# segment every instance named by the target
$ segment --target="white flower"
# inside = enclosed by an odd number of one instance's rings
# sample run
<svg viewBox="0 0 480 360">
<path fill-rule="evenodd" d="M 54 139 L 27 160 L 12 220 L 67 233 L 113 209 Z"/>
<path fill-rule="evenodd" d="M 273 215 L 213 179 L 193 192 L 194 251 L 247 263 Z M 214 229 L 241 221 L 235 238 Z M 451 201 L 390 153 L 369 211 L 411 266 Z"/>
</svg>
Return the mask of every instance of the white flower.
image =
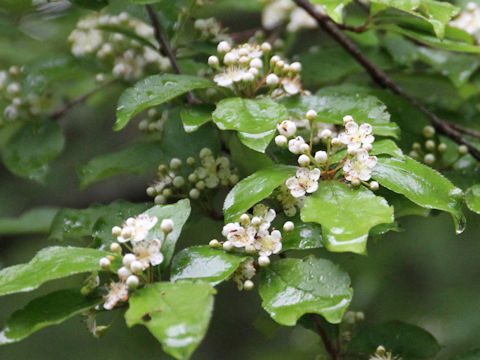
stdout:
<svg viewBox="0 0 480 360">
<path fill-rule="evenodd" d="M 229 223 L 224 226 L 222 231 L 222 235 L 226 237 L 231 244 L 236 247 L 244 247 L 251 244 L 255 241 L 256 229 L 253 227 L 249 227 L 245 228 L 238 223 Z"/>
<path fill-rule="evenodd" d="M 144 240 L 147 236 L 150 229 L 154 227 L 158 221 L 158 218 L 154 216 L 151 217 L 146 214 L 142 214 L 135 218 L 128 218 L 125 224 L 121 235 L 117 237 L 117 241 L 123 243 L 129 241 L 136 242 Z M 127 237 L 125 234 L 125 230 L 129 230 L 127 232 L 129 236 Z"/>
<path fill-rule="evenodd" d="M 217 84 L 218 85 L 222 87 L 228 87 L 232 85 L 233 83 L 238 82 L 244 79 L 245 75 L 248 74 L 248 70 L 245 68 L 231 67 L 229 68 L 228 68 L 222 73 L 215 75 L 214 80 Z"/>
<path fill-rule="evenodd" d="M 304 139 L 300 136 L 298 136 L 294 139 L 291 139 L 288 143 L 288 145 L 289 151 L 295 154 L 297 154 L 301 153 L 302 145 L 306 144 Z"/>
<path fill-rule="evenodd" d="M 371 169 L 375 167 L 377 160 L 376 156 L 369 156 L 368 152 L 364 149 L 357 150 L 357 151 L 354 159 L 347 159 L 343 167 L 343 170 L 345 174 L 345 178 L 349 181 L 368 181 L 371 177 L 372 173 Z"/>
<path fill-rule="evenodd" d="M 296 126 L 294 122 L 289 120 L 284 120 L 283 122 L 277 125 L 277 128 L 280 134 L 285 136 L 288 137 L 292 136 L 295 134 L 296 130 Z"/>
<path fill-rule="evenodd" d="M 259 237 L 255 243 L 255 246 L 258 251 L 260 256 L 270 256 L 271 254 L 275 254 L 279 252 L 282 248 L 282 242 L 281 244 L 282 237 L 280 231 L 274 230 L 269 234 L 267 233 L 264 237 Z"/>
<path fill-rule="evenodd" d="M 303 196 L 307 193 L 311 193 L 315 192 L 318 188 L 318 181 L 320 177 L 321 173 L 318 168 L 311 170 L 307 168 L 299 168 L 296 173 L 296 177 L 292 177 L 287 180 L 286 183 L 287 188 L 290 189 L 291 195 L 296 198 Z"/>
<path fill-rule="evenodd" d="M 164 258 L 163 254 L 160 251 L 162 245 L 161 241 L 157 239 L 154 239 L 149 242 L 145 241 L 146 240 L 134 243 L 133 248 L 136 258 L 136 260 L 142 264 L 142 269 L 145 270 L 151 265 L 154 266 L 161 264 L 163 262 Z"/>
<path fill-rule="evenodd" d="M 104 297 L 105 301 L 104 305 L 103 305 L 106 310 L 110 310 L 114 308 L 114 307 L 119 301 L 123 302 L 128 300 L 128 287 L 125 282 L 122 281 L 118 282 L 111 282 L 109 293 Z"/>
<path fill-rule="evenodd" d="M 299 93 L 302 89 L 301 83 L 299 77 L 292 78 L 286 77 L 288 78 L 281 78 L 280 81 L 281 84 L 286 93 L 290 95 L 295 95 Z"/>
<path fill-rule="evenodd" d="M 355 121 L 348 121 L 345 125 L 345 132 L 340 134 L 338 138 L 343 144 L 347 145 L 349 151 L 357 150 L 363 146 L 371 145 L 374 141 L 374 137 L 372 134 L 372 127 L 369 123 L 364 123 L 359 126 Z"/>
</svg>

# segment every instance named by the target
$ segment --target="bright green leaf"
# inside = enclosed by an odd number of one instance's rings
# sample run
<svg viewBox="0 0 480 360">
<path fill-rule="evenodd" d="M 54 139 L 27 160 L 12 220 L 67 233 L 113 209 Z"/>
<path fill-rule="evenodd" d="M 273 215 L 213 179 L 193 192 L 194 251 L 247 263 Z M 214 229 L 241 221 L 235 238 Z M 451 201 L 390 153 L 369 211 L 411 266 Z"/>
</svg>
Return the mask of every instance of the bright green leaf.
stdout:
<svg viewBox="0 0 480 360">
<path fill-rule="evenodd" d="M 196 131 L 201 126 L 206 123 L 212 120 L 212 113 L 213 109 L 209 106 L 201 105 L 200 106 L 192 107 L 185 108 L 181 110 L 181 117 L 185 131 L 187 133 Z"/>
<path fill-rule="evenodd" d="M 293 232 L 283 232 L 282 243 L 282 251 L 293 249 L 311 249 L 324 247 L 323 246 L 322 229 L 320 225 L 315 223 L 305 223 L 300 220 L 298 216 L 294 218 L 290 218 L 287 220 L 294 222 L 295 226 Z"/>
<path fill-rule="evenodd" d="M 274 165 L 274 163 L 269 157 L 264 154 L 252 150 L 243 145 L 239 140 L 237 136 L 232 136 L 229 140 L 228 145 L 233 162 L 238 170 L 240 175 L 247 176 L 258 170 Z"/>
<path fill-rule="evenodd" d="M 275 129 L 262 133 L 258 133 L 252 134 L 243 132 L 239 132 L 238 135 L 241 142 L 249 148 L 261 153 L 264 153 L 266 149 L 272 140 L 276 133 L 276 129 Z"/>
<path fill-rule="evenodd" d="M 35 299 L 30 302 L 22 309 L 14 313 L 6 322 L 4 330 L 0 332 L 0 345 L 19 341 L 33 333 L 47 326 L 59 324 L 68 319 L 76 315 L 80 314 L 102 302 L 102 298 L 86 297 L 77 289 L 70 289 L 68 290 L 60 290 Z"/>
<path fill-rule="evenodd" d="M 352 0 L 313 0 L 312 3 L 314 4 L 318 4 L 323 6 L 327 15 L 331 17 L 335 22 L 339 23 L 343 23 L 343 13 L 345 6 L 349 4 Z"/>
<path fill-rule="evenodd" d="M 213 249 L 207 246 L 196 246 L 187 248 L 179 252 L 173 259 L 172 263 L 170 280 L 173 282 L 184 280 L 199 280 L 208 282 L 215 285 L 223 281 L 233 274 L 240 264 L 246 257 L 233 254 L 217 249 Z"/>
<path fill-rule="evenodd" d="M 45 282 L 79 273 L 97 271 L 101 270 L 99 263 L 100 259 L 110 254 L 110 253 L 94 249 L 86 248 L 64 247 L 50 247 L 41 249 L 29 263 L 7 267 L 0 271 L 0 296 L 17 292 L 24 292 L 34 290 Z"/>
<path fill-rule="evenodd" d="M 53 219 L 58 211 L 57 208 L 46 208 L 34 208 L 27 211 L 18 217 L 6 218 L 0 218 L 0 235 L 6 235 L 24 234 L 35 233 L 48 233 Z"/>
<path fill-rule="evenodd" d="M 259 293 L 263 300 L 262 305 L 275 321 L 285 326 L 293 326 L 301 316 L 307 313 L 313 313 L 321 315 L 330 323 L 339 323 L 352 298 L 353 291 L 350 287 L 350 279 L 347 273 L 328 260 L 311 258 L 299 259 L 291 259 L 276 260 L 268 267 L 262 269 L 261 274 Z"/>
<path fill-rule="evenodd" d="M 237 221 L 239 217 L 258 202 L 267 197 L 279 186 L 286 181 L 288 177 L 295 174 L 296 168 L 291 166 L 279 165 L 262 169 L 237 183 L 227 196 L 224 203 L 224 208 L 225 222 Z"/>
<path fill-rule="evenodd" d="M 188 282 L 176 283 L 160 282 L 146 287 L 135 292 L 129 301 L 129 309 L 124 316 L 129 327 L 139 324 L 146 326 L 149 330 L 162 345 L 164 351 L 177 359 L 188 359 L 202 340 L 207 330 L 213 308 L 213 289 L 208 283 L 192 283 Z"/>
<path fill-rule="evenodd" d="M 450 213 L 454 220 L 457 233 L 463 232 L 465 225 L 465 218 L 462 212 L 463 198 L 463 194 L 462 190 L 456 187 L 449 181 L 432 168 L 419 163 L 408 157 L 404 157 L 404 159 L 386 158 L 379 157 L 377 165 L 373 168 L 373 178 L 387 188 L 395 192 L 403 195 L 415 203 L 425 208 L 442 210 Z"/>
<path fill-rule="evenodd" d="M 476 184 L 468 189 L 465 194 L 465 198 L 466 202 L 467 205 L 470 210 L 478 214 L 480 214 L 480 184 Z"/>
<path fill-rule="evenodd" d="M 361 254 L 365 253 L 367 240 L 370 229 L 378 224 L 393 223 L 393 207 L 390 207 L 384 198 L 375 195 L 369 190 L 363 187 L 354 189 L 337 181 L 325 181 L 320 183 L 317 191 L 312 195 L 308 197 L 301 211 L 301 217 L 304 222 L 315 222 L 322 225 L 325 246 L 328 250 L 338 252 L 350 251 Z"/>
<path fill-rule="evenodd" d="M 118 131 L 125 127 L 133 116 L 146 109 L 161 104 L 187 92 L 196 89 L 211 87 L 214 86 L 212 82 L 202 78 L 186 75 L 164 74 L 160 75 L 154 75 L 146 78 L 138 82 L 132 87 L 125 90 L 120 97 L 117 108 L 117 118 L 114 129 Z"/>
<path fill-rule="evenodd" d="M 389 139 L 384 139 L 376 141 L 372 144 L 372 149 L 370 152 L 371 155 L 389 155 L 398 158 L 403 158 L 403 154 L 402 150 L 398 147 L 396 143 Z M 346 149 L 345 149 L 338 152 L 333 156 L 332 161 L 334 163 L 341 161 L 347 153 Z"/>
</svg>

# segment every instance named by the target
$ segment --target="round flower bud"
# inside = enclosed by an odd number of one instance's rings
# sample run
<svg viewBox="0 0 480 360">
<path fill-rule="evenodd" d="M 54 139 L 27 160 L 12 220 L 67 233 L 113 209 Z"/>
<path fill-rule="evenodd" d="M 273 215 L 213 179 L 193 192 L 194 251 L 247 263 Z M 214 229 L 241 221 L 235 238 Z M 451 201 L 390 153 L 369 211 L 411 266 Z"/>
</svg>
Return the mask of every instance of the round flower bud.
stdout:
<svg viewBox="0 0 480 360">
<path fill-rule="evenodd" d="M 436 146 L 436 143 L 432 140 L 427 140 L 425 143 L 425 148 L 429 151 L 431 151 L 435 150 Z"/>
<path fill-rule="evenodd" d="M 176 176 L 173 180 L 172 182 L 174 187 L 178 188 L 182 187 L 185 183 L 185 180 L 183 176 Z"/>
<path fill-rule="evenodd" d="M 305 143 L 299 146 L 300 153 L 308 153 L 310 149 L 309 145 Z"/>
<path fill-rule="evenodd" d="M 254 226 L 258 226 L 262 223 L 262 219 L 260 217 L 256 216 L 252 218 L 251 223 Z"/>
<path fill-rule="evenodd" d="M 102 84 L 105 80 L 105 75 L 102 73 L 98 73 L 97 75 L 96 73 L 95 79 L 98 84 Z"/>
<path fill-rule="evenodd" d="M 240 217 L 240 222 L 242 225 L 246 225 L 250 222 L 250 218 L 248 214 L 242 214 Z"/>
<path fill-rule="evenodd" d="M 130 264 L 130 270 L 134 273 L 139 273 L 143 271 L 143 267 L 141 262 L 136 260 Z"/>
<path fill-rule="evenodd" d="M 112 235 L 116 236 L 120 236 L 122 232 L 122 228 L 118 226 L 114 226 L 112 229 Z"/>
<path fill-rule="evenodd" d="M 279 135 L 275 137 L 275 141 L 276 145 L 283 147 L 287 145 L 288 140 L 287 139 L 284 135 Z"/>
<path fill-rule="evenodd" d="M 197 185 L 195 185 L 198 190 L 202 190 L 205 189 L 206 185 L 204 181 L 202 180 L 199 181 L 195 184 Z"/>
<path fill-rule="evenodd" d="M 252 73 L 248 72 L 243 75 L 243 81 L 248 82 L 253 82 L 255 80 L 255 76 Z"/>
<path fill-rule="evenodd" d="M 412 145 L 412 149 L 417 151 L 421 150 L 421 144 L 417 142 L 414 142 Z"/>
<path fill-rule="evenodd" d="M 337 138 L 333 138 L 331 141 L 331 145 L 335 147 L 341 146 L 342 144 L 342 142 Z"/>
<path fill-rule="evenodd" d="M 220 53 L 225 53 L 231 50 L 231 45 L 226 41 L 221 41 L 217 46 L 217 51 Z"/>
<path fill-rule="evenodd" d="M 320 137 L 323 139 L 328 139 L 332 137 L 332 133 L 331 130 L 327 129 L 326 129 L 321 132 Z"/>
<path fill-rule="evenodd" d="M 209 246 L 213 248 L 218 248 L 220 245 L 219 241 L 217 239 L 213 239 L 209 242 Z"/>
<path fill-rule="evenodd" d="M 7 89 L 7 93 L 10 95 L 15 95 L 19 93 L 21 89 L 20 84 L 16 83 L 12 83 L 8 85 Z"/>
<path fill-rule="evenodd" d="M 208 156 L 212 155 L 212 151 L 208 148 L 202 148 L 199 153 L 200 158 L 208 157 Z"/>
<path fill-rule="evenodd" d="M 126 239 L 130 238 L 132 234 L 132 232 L 130 228 L 126 227 L 127 228 L 123 228 L 121 232 L 121 236 Z"/>
<path fill-rule="evenodd" d="M 250 280 L 245 280 L 245 282 L 243 284 L 243 289 L 247 291 L 249 291 L 253 289 L 254 287 L 254 283 Z"/>
<path fill-rule="evenodd" d="M 309 165 L 310 163 L 310 158 L 308 156 L 303 154 L 304 155 L 300 155 L 298 159 L 298 164 L 303 167 L 305 167 Z"/>
<path fill-rule="evenodd" d="M 155 188 L 150 186 L 150 188 L 149 186 L 146 190 L 147 195 L 151 197 L 153 197 L 155 194 Z"/>
<path fill-rule="evenodd" d="M 248 71 L 251 75 L 252 74 L 255 78 L 259 73 L 258 69 L 254 68 L 250 68 L 249 67 Z"/>
<path fill-rule="evenodd" d="M 302 67 L 301 63 L 299 62 L 295 62 L 290 65 L 290 70 L 297 73 L 301 71 Z"/>
<path fill-rule="evenodd" d="M 233 245 L 230 241 L 225 241 L 223 244 L 223 249 L 226 251 L 230 251 L 232 250 L 234 246 Z"/>
<path fill-rule="evenodd" d="M 270 264 L 270 260 L 268 256 L 259 256 L 258 261 L 259 266 L 264 267 L 269 265 Z"/>
<path fill-rule="evenodd" d="M 225 54 L 223 61 L 226 65 L 230 65 L 236 62 L 238 58 L 235 54 L 230 53 L 226 53 L 228 54 Z"/>
<path fill-rule="evenodd" d="M 99 260 L 99 264 L 102 269 L 109 269 L 111 265 L 111 262 L 109 258 L 105 257 L 104 257 Z"/>
<path fill-rule="evenodd" d="M 12 103 L 13 105 L 18 107 L 18 106 L 22 105 L 22 99 L 18 97 L 12 99 Z"/>
<path fill-rule="evenodd" d="M 168 171 L 168 167 L 164 164 L 162 164 L 158 166 L 158 171 L 162 174 L 166 174 Z"/>
<path fill-rule="evenodd" d="M 372 191 L 375 191 L 379 189 L 379 183 L 376 181 L 372 181 L 369 186 Z"/>
<path fill-rule="evenodd" d="M 125 267 L 130 267 L 131 263 L 137 260 L 134 254 L 132 253 L 128 253 L 124 255 L 122 262 Z"/>
<path fill-rule="evenodd" d="M 121 267 L 118 271 L 117 273 L 120 278 L 122 279 L 126 279 L 131 274 L 130 270 L 126 267 Z"/>
<path fill-rule="evenodd" d="M 173 220 L 169 219 L 163 219 L 161 223 L 161 230 L 166 233 L 170 233 L 173 229 L 174 228 L 174 224 Z"/>
<path fill-rule="evenodd" d="M 316 161 L 321 164 L 325 164 L 328 159 L 328 155 L 326 151 L 317 151 L 315 154 L 315 161 Z"/>
<path fill-rule="evenodd" d="M 357 323 L 362 322 L 365 320 L 365 314 L 362 312 L 356 312 L 355 315 L 355 320 Z"/>
<path fill-rule="evenodd" d="M 285 209 L 284 208 L 284 212 L 286 216 L 291 217 L 295 216 L 295 215 L 297 212 L 296 207 L 294 206 L 290 207 L 289 207 Z"/>
<path fill-rule="evenodd" d="M 361 183 L 360 179 L 356 178 L 354 178 L 353 180 L 352 178 L 351 184 L 356 187 L 358 187 Z"/>
<path fill-rule="evenodd" d="M 314 120 L 317 116 L 317 112 L 315 110 L 311 109 L 309 110 L 308 110 L 306 114 L 306 118 L 309 120 Z"/>
<path fill-rule="evenodd" d="M 292 232 L 294 229 L 294 223 L 292 221 L 288 221 L 286 222 L 285 222 L 283 226 L 283 230 L 286 232 Z"/>
<path fill-rule="evenodd" d="M 232 184 L 236 184 L 239 180 L 239 178 L 237 174 L 232 174 L 229 178 L 230 183 Z"/>
<path fill-rule="evenodd" d="M 208 65 L 210 65 L 210 66 L 215 68 L 218 67 L 219 63 L 219 60 L 217 56 L 213 56 L 213 55 L 208 58 Z"/>
<path fill-rule="evenodd" d="M 275 65 L 275 66 L 279 68 L 283 68 L 285 64 L 286 63 L 282 60 L 278 60 Z"/>
<path fill-rule="evenodd" d="M 198 179 L 198 177 L 196 173 L 193 173 L 189 174 L 187 178 L 188 180 L 188 181 L 192 182 L 196 182 Z"/>
<path fill-rule="evenodd" d="M 200 196 L 200 191 L 198 189 L 194 188 L 195 189 L 191 189 L 189 193 L 189 197 L 193 199 L 198 199 Z"/>
<path fill-rule="evenodd" d="M 127 285 L 129 289 L 133 290 L 137 288 L 139 284 L 139 278 L 135 275 L 129 275 L 126 281 L 126 285 Z"/>
<path fill-rule="evenodd" d="M 272 47 L 270 43 L 266 42 L 265 42 L 263 43 L 262 43 L 260 47 L 263 52 L 267 52 L 271 51 Z"/>
<path fill-rule="evenodd" d="M 182 161 L 180 159 L 176 158 L 172 158 L 170 161 L 170 168 L 175 169 L 179 169 L 182 165 Z"/>
<path fill-rule="evenodd" d="M 465 145 L 460 145 L 458 148 L 458 153 L 461 155 L 466 155 L 468 152 L 468 147 Z"/>
<path fill-rule="evenodd" d="M 12 76 L 16 76 L 20 75 L 22 71 L 20 67 L 16 66 L 11 66 L 8 71 Z"/>
<path fill-rule="evenodd" d="M 384 356 L 386 353 L 386 348 L 381 345 L 379 346 L 378 346 L 375 352 L 376 355 Z"/>
<path fill-rule="evenodd" d="M 446 151 L 447 149 L 447 145 L 445 143 L 441 143 L 437 146 L 439 147 L 437 148 L 440 153 L 442 153 Z"/>
<path fill-rule="evenodd" d="M 279 77 L 275 74 L 269 74 L 266 78 L 266 84 L 269 86 L 274 86 L 278 85 L 279 81 Z"/>
<path fill-rule="evenodd" d="M 270 62 L 273 66 L 274 65 L 279 61 L 280 61 L 280 57 L 277 55 L 275 55 L 271 57 Z"/>
<path fill-rule="evenodd" d="M 353 117 L 350 115 L 345 115 L 347 116 L 343 117 L 343 123 L 345 124 L 349 122 L 354 121 Z"/>
<path fill-rule="evenodd" d="M 428 165 L 432 165 L 435 161 L 436 160 L 434 154 L 429 153 L 424 156 L 424 162 Z"/>
<path fill-rule="evenodd" d="M 249 65 L 253 68 L 260 69 L 263 67 L 263 63 L 261 59 L 257 58 L 255 58 L 251 60 Z"/>
<path fill-rule="evenodd" d="M 192 166 L 194 166 L 196 163 L 196 159 L 193 157 L 191 156 L 187 158 L 186 161 L 187 165 Z"/>
<path fill-rule="evenodd" d="M 296 124 L 292 121 L 288 120 L 284 120 L 283 122 L 277 125 L 277 128 L 281 135 L 283 135 L 287 137 L 293 136 L 295 134 L 296 130 Z"/>
<path fill-rule="evenodd" d="M 154 201 L 155 204 L 158 205 L 162 205 L 166 203 L 166 199 L 165 196 L 160 194 L 160 195 L 155 196 Z"/>
<path fill-rule="evenodd" d="M 413 158 L 416 159 L 418 159 L 419 155 L 417 151 L 413 150 L 411 151 L 410 151 L 408 155 Z"/>
<path fill-rule="evenodd" d="M 423 129 L 423 133 L 426 138 L 430 138 L 434 136 L 435 134 L 435 128 L 432 126 L 425 126 Z"/>
<path fill-rule="evenodd" d="M 121 246 L 117 243 L 115 242 L 110 245 L 110 251 L 114 253 L 121 254 L 122 248 L 121 250 Z"/>
<path fill-rule="evenodd" d="M 256 252 L 256 248 L 252 245 L 251 244 L 247 244 L 245 247 L 245 252 L 248 254 L 254 254 Z"/>
</svg>

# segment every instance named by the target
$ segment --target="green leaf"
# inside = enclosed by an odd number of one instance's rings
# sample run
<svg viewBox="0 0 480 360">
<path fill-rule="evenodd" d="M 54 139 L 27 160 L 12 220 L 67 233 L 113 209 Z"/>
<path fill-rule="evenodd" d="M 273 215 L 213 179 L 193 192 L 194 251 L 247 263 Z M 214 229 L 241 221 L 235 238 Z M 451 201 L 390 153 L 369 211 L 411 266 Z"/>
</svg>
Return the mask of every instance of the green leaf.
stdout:
<svg viewBox="0 0 480 360">
<path fill-rule="evenodd" d="M 42 208 L 34 208 L 27 211 L 18 217 L 6 218 L 8 217 L 0 218 L 0 235 L 11 235 L 37 233 L 48 233 L 53 219 L 58 211 L 58 208 L 49 208 L 46 207 Z"/>
<path fill-rule="evenodd" d="M 255 99 L 230 98 L 220 101 L 212 115 L 214 121 L 221 130 L 235 130 L 252 134 L 258 134 L 268 132 L 276 129 L 277 124 L 289 118 L 288 113 L 284 106 L 278 104 L 268 97 Z"/>
<path fill-rule="evenodd" d="M 215 85 L 211 81 L 198 77 L 186 75 L 163 74 L 150 76 L 138 82 L 132 87 L 125 90 L 120 97 L 117 108 L 117 119 L 114 128 L 117 131 L 123 129 L 128 123 L 133 116 L 146 109 L 161 104 L 187 92 L 196 89 L 211 87 Z"/>
<path fill-rule="evenodd" d="M 343 125 L 343 116 L 350 115 L 358 122 L 366 122 L 372 125 L 374 131 L 377 135 L 398 137 L 398 126 L 394 123 L 390 122 L 390 116 L 385 105 L 377 98 L 373 96 L 364 94 L 346 94 L 341 92 L 335 87 L 321 89 L 316 95 L 306 96 L 300 96 L 285 98 L 282 102 L 289 110 L 292 114 L 298 117 L 303 118 L 308 110 L 312 109 L 316 111 L 318 115 L 316 120 L 323 122 Z"/>
<path fill-rule="evenodd" d="M 223 281 L 233 274 L 240 264 L 247 257 L 228 253 L 218 249 L 213 249 L 207 246 L 196 246 L 187 248 L 179 252 L 173 259 L 172 263 L 170 280 L 173 282 L 184 280 L 198 280 L 208 282 L 213 286 Z"/>
<path fill-rule="evenodd" d="M 21 177 L 24 177 L 44 184 L 49 168 L 48 164 L 62 152 L 65 140 L 63 134 L 59 125 L 52 121 L 36 121 L 27 123 L 12 136 L 7 143 L 3 153 L 3 160 L 6 167 L 13 173 Z"/>
<path fill-rule="evenodd" d="M 433 336 L 428 332 L 417 326 L 397 321 L 393 321 L 382 324 L 374 324 L 363 327 L 351 341 L 348 347 L 348 353 L 358 353 L 366 355 L 373 354 L 380 343 L 389 352 L 396 356 L 400 356 L 406 360 L 422 358 L 434 358 L 436 354 L 440 351 L 441 347 Z"/>
<path fill-rule="evenodd" d="M 78 289 L 69 289 L 67 290 L 60 290 L 35 299 L 30 302 L 22 309 L 13 313 L 6 322 L 5 327 L 0 333 L 0 345 L 6 344 L 18 341 L 47 326 L 59 324 L 76 315 L 80 314 L 102 302 L 101 298 L 86 297 L 82 295 Z"/>
<path fill-rule="evenodd" d="M 108 5 L 108 0 L 73 0 L 73 3 L 81 7 L 88 9 L 94 10 L 98 10 Z"/>
<path fill-rule="evenodd" d="M 138 175 L 142 174 L 156 166 L 164 159 L 160 144 L 157 141 L 152 143 L 142 143 L 133 145 L 116 152 L 100 155 L 93 158 L 87 164 L 78 166 L 77 172 L 80 180 L 81 188 L 85 188 L 97 182 L 123 174 L 134 174 Z"/>
<path fill-rule="evenodd" d="M 345 6 L 349 4 L 353 0 L 313 0 L 312 3 L 322 5 L 327 15 L 331 17 L 335 22 L 339 23 L 343 23 L 343 13 Z"/>
<path fill-rule="evenodd" d="M 392 7 L 428 21 L 432 26 L 438 38 L 443 40 L 445 32 L 445 27 L 452 17 L 459 13 L 459 8 L 449 3 L 432 0 L 371 0 L 374 5 L 374 9 L 372 9 L 372 13 L 375 13 L 387 7 Z"/>
<path fill-rule="evenodd" d="M 457 233 L 463 232 L 465 225 L 465 218 L 462 212 L 463 198 L 463 194 L 462 190 L 456 187 L 449 181 L 433 169 L 417 162 L 409 157 L 405 156 L 403 160 L 392 158 L 386 158 L 380 157 L 377 164 L 373 169 L 373 178 L 387 188 L 395 192 L 403 195 L 413 202 L 425 208 L 442 210 L 450 213 L 454 220 Z"/>
<path fill-rule="evenodd" d="M 323 247 L 322 229 L 320 225 L 315 223 L 305 223 L 300 220 L 298 217 L 294 218 L 290 218 L 287 220 L 294 222 L 295 226 L 293 232 L 283 232 L 282 245 L 282 251 L 293 249 L 310 249 L 319 248 Z"/>
<path fill-rule="evenodd" d="M 375 195 L 369 190 L 363 187 L 355 189 L 336 181 L 325 181 L 320 183 L 317 191 L 312 195 L 308 197 L 301 211 L 301 219 L 305 222 L 315 222 L 322 225 L 325 246 L 328 250 L 338 252 L 350 251 L 361 254 L 365 253 L 367 240 L 370 229 L 378 224 L 393 223 L 393 207 L 389 206 L 385 199 Z"/>
<path fill-rule="evenodd" d="M 192 283 L 188 282 L 176 283 L 160 282 L 146 287 L 135 292 L 129 301 L 129 309 L 124 316 L 129 327 L 139 324 L 146 326 L 149 330 L 162 345 L 164 351 L 177 359 L 188 359 L 202 340 L 207 330 L 213 308 L 213 289 L 208 283 Z"/>
<path fill-rule="evenodd" d="M 150 230 L 146 239 L 149 240 L 157 238 L 162 241 L 162 247 L 161 251 L 164 256 L 164 260 L 161 266 L 164 270 L 169 264 L 174 252 L 176 243 L 180 235 L 183 226 L 189 217 L 191 209 L 189 199 L 183 199 L 174 204 L 160 206 L 159 204 L 144 212 L 150 216 L 156 216 L 158 220 L 157 224 Z M 174 223 L 174 228 L 165 238 L 165 234 L 161 229 L 161 223 L 163 219 L 171 219 Z"/>
<path fill-rule="evenodd" d="M 224 203 L 224 207 L 225 223 L 230 222 L 237 221 L 240 216 L 258 202 L 269 196 L 273 190 L 286 181 L 289 176 L 295 174 L 297 168 L 290 166 L 280 165 L 276 165 L 271 167 L 260 170 L 237 183 L 227 196 Z"/>
<path fill-rule="evenodd" d="M 384 139 L 376 141 L 372 144 L 372 151 L 370 151 L 370 155 L 389 155 L 398 158 L 403 158 L 403 154 L 402 150 L 398 147 L 396 143 L 389 139 Z M 333 156 L 332 161 L 333 163 L 340 162 L 344 157 L 347 153 L 346 149 L 345 149 L 338 152 Z"/>
<path fill-rule="evenodd" d="M 471 350 L 466 353 L 465 353 L 461 355 L 450 359 L 452 360 L 476 360 L 480 359 L 480 348 L 476 348 L 476 349 Z"/>
<path fill-rule="evenodd" d="M 241 142 L 249 148 L 261 153 L 265 153 L 265 150 L 268 146 L 272 140 L 276 133 L 276 129 L 275 129 L 262 133 L 258 133 L 252 134 L 243 132 L 239 132 L 238 135 Z"/>
<path fill-rule="evenodd" d="M 99 264 L 99 260 L 111 253 L 94 249 L 69 247 L 49 247 L 41 250 L 35 256 L 29 263 L 7 267 L 0 271 L 0 296 L 17 292 L 24 292 L 34 290 L 47 281 L 65 277 L 79 273 L 97 271 L 101 270 Z"/>
<path fill-rule="evenodd" d="M 282 325 L 293 326 L 301 316 L 307 313 L 313 313 L 321 315 L 330 323 L 340 323 L 345 312 L 352 298 L 353 291 L 350 286 L 350 279 L 347 273 L 328 260 L 311 258 L 295 259 L 291 258 L 273 262 L 270 266 L 262 269 L 260 282 L 259 293 L 263 300 L 262 305 L 275 321 Z"/>
<path fill-rule="evenodd" d="M 478 214 L 480 214 L 480 184 L 476 184 L 468 189 L 465 194 L 465 198 L 467 206 L 470 210 Z"/>
<path fill-rule="evenodd" d="M 87 236 L 99 236 L 99 227 L 107 227 L 108 237 L 111 241 L 110 242 L 114 240 L 111 230 L 113 226 L 122 224 L 128 217 L 138 215 L 147 209 L 150 205 L 146 204 L 135 204 L 122 200 L 118 200 L 108 205 L 93 204 L 88 209 L 63 209 L 58 212 L 54 218 L 50 230 L 50 240 L 63 241 L 67 239 L 80 239 Z M 118 220 L 114 222 L 103 219 L 97 224 L 102 217 L 106 217 L 110 220 L 113 219 Z M 104 243 L 106 243 L 104 237 L 101 237 Z"/>
<path fill-rule="evenodd" d="M 243 145 L 239 140 L 237 136 L 232 136 L 229 140 L 228 145 L 233 162 L 238 170 L 239 170 L 239 174 L 243 177 L 247 176 L 258 170 L 274 165 L 274 163 L 269 157 L 264 154 L 254 151 Z"/>
<path fill-rule="evenodd" d="M 185 132 L 190 133 L 188 132 L 193 132 L 197 130 L 204 124 L 212 120 L 212 113 L 213 109 L 209 106 L 204 105 L 200 105 L 200 106 L 184 108 L 181 111 L 181 117 L 183 124 Z"/>
</svg>

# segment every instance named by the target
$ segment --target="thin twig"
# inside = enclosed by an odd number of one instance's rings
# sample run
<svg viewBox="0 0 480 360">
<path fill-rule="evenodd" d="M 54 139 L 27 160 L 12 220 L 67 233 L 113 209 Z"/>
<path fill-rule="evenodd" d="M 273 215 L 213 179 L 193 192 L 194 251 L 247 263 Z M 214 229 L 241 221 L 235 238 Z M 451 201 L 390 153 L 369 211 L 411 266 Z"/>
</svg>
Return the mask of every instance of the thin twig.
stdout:
<svg viewBox="0 0 480 360">
<path fill-rule="evenodd" d="M 64 116 L 66 113 L 76 106 L 81 104 L 85 102 L 90 97 L 100 91 L 109 86 L 115 82 L 115 80 L 113 80 L 103 84 L 96 88 L 66 103 L 62 106 L 50 114 L 48 118 L 53 120 L 57 120 Z"/>
<path fill-rule="evenodd" d="M 447 122 L 441 119 L 427 108 L 415 98 L 411 96 L 402 88 L 398 85 L 383 71 L 375 65 L 363 54 L 352 40 L 346 36 L 332 20 L 326 15 L 321 13 L 307 0 L 294 0 L 296 4 L 309 13 L 312 17 L 316 19 L 321 28 L 337 41 L 370 75 L 375 82 L 382 87 L 390 89 L 394 93 L 406 99 L 414 106 L 428 117 L 430 121 L 437 131 L 445 135 L 455 141 L 456 143 L 466 145 L 471 155 L 480 161 L 480 151 L 466 139 L 462 135 L 459 131 L 455 129 Z"/>
<path fill-rule="evenodd" d="M 319 320 L 318 315 L 314 314 L 311 314 L 311 317 L 320 336 L 324 344 L 325 348 L 325 349 L 332 359 L 332 360 L 336 360 L 339 359 L 339 354 L 332 343 L 328 337 Z"/>
<path fill-rule="evenodd" d="M 182 74 L 183 72 L 169 43 L 163 28 L 156 13 L 156 11 L 152 5 L 148 4 L 145 6 L 153 26 L 156 39 L 161 47 L 157 50 L 162 54 L 165 54 L 169 59 L 172 66 L 174 70 L 177 74 Z M 198 104 L 200 102 L 190 90 L 187 94 L 188 101 L 190 105 Z"/>
<path fill-rule="evenodd" d="M 480 132 L 469 128 L 464 127 L 455 123 L 449 122 L 449 126 L 456 130 L 460 132 L 471 136 L 480 139 Z"/>
</svg>

